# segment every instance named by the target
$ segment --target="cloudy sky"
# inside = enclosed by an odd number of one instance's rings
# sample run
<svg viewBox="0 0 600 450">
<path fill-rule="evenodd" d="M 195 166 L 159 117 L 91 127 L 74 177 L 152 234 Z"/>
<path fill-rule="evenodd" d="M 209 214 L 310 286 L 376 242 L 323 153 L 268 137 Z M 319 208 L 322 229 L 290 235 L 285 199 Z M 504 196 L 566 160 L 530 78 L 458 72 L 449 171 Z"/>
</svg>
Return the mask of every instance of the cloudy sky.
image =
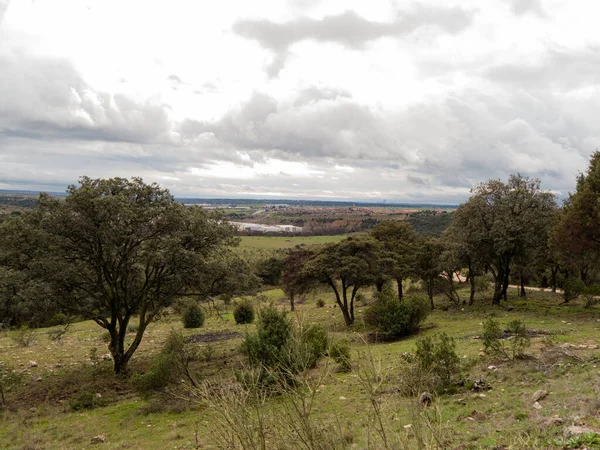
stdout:
<svg viewBox="0 0 600 450">
<path fill-rule="evenodd" d="M 138 175 L 169 188 L 175 195 L 190 197 L 266 197 L 454 203 L 465 200 L 474 184 L 518 172 L 542 179 L 542 186 L 563 196 L 574 188 L 575 174 L 585 169 L 590 153 L 600 147 L 600 31 L 597 20 L 600 4 L 587 0 L 432 0 L 428 1 L 380 0 L 220 0 L 216 2 L 107 0 L 0 0 L 0 189 L 62 190 L 82 175 L 101 177 Z"/>
</svg>

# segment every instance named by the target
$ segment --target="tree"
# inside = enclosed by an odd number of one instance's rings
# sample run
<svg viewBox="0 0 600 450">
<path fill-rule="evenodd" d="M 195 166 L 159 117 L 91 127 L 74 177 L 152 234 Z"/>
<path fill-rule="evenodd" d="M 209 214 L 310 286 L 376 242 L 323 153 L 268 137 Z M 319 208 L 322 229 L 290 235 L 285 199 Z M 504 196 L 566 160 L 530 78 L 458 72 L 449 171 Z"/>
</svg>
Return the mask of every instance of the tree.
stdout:
<svg viewBox="0 0 600 450">
<path fill-rule="evenodd" d="M 342 312 L 346 325 L 350 325 L 355 322 L 354 307 L 355 296 L 361 288 L 374 284 L 375 280 L 378 275 L 380 246 L 378 242 L 373 239 L 355 238 L 348 238 L 338 243 L 329 244 L 323 248 L 305 263 L 302 269 L 300 278 L 312 286 L 320 284 L 329 286 L 334 292 L 337 304 Z"/>
<path fill-rule="evenodd" d="M 110 336 L 109 349 L 114 361 L 114 371 L 120 373 L 126 371 L 128 362 L 138 347 L 148 325 L 177 297 L 189 293 L 192 288 L 205 296 L 215 292 L 215 262 L 219 262 L 226 247 L 237 243 L 233 227 L 197 207 L 186 207 L 176 202 L 171 195 L 156 184 L 144 184 L 140 178 L 93 179 L 82 176 L 78 186 L 70 185 L 65 199 L 59 199 L 41 193 L 36 209 L 0 224 L 1 263 L 24 274 L 31 283 L 43 283 L 64 309 L 91 320 L 107 330 Z M 125 346 L 127 327 L 135 314 L 138 319 L 137 332 L 132 342 Z"/>
<path fill-rule="evenodd" d="M 378 224 L 372 232 L 372 236 L 382 244 L 384 251 L 384 260 L 382 265 L 384 269 L 382 274 L 395 280 L 397 284 L 397 294 L 399 299 L 403 298 L 402 282 L 407 277 L 414 273 L 416 258 L 416 252 L 418 239 L 418 235 L 410 224 L 406 222 L 383 222 Z"/>
<path fill-rule="evenodd" d="M 280 282 L 281 277 L 283 268 L 283 261 L 281 257 L 273 256 L 260 261 L 259 260 L 257 267 L 257 274 L 264 284 L 272 286 L 277 286 Z"/>
<path fill-rule="evenodd" d="M 295 297 L 304 295 L 312 290 L 317 284 L 315 277 L 302 270 L 305 264 L 314 256 L 314 252 L 305 248 L 297 247 L 297 248 L 289 250 L 282 264 L 283 268 L 283 272 L 281 278 L 281 285 L 284 292 L 288 297 L 290 301 L 291 312 L 295 310 Z"/>
<path fill-rule="evenodd" d="M 465 230 L 456 237 L 467 242 L 467 251 L 475 250 L 471 254 L 479 261 L 483 261 L 495 277 L 493 303 L 498 304 L 502 298 L 506 299 L 506 295 L 512 264 L 526 260 L 527 252 L 547 245 L 548 235 L 552 222 L 552 217 L 556 209 L 556 203 L 552 194 L 541 190 L 539 180 L 532 180 L 519 174 L 510 176 L 507 183 L 497 180 L 491 180 L 474 188 L 470 199 L 454 214 L 458 227 Z"/>
<path fill-rule="evenodd" d="M 578 176 L 576 189 L 565 202 L 556 224 L 551 235 L 551 247 L 556 253 L 561 265 L 567 272 L 568 277 L 578 276 L 586 283 L 590 282 L 590 275 L 597 270 L 600 264 L 600 152 L 596 151 L 591 156 L 587 172 Z"/>
<path fill-rule="evenodd" d="M 420 245 L 417 253 L 415 271 L 416 275 L 420 277 L 425 284 L 426 291 L 430 301 L 431 309 L 434 309 L 434 303 L 433 299 L 435 291 L 436 282 L 440 277 L 441 270 L 440 261 L 441 255 L 443 248 L 440 240 L 435 238 L 426 238 Z"/>
</svg>

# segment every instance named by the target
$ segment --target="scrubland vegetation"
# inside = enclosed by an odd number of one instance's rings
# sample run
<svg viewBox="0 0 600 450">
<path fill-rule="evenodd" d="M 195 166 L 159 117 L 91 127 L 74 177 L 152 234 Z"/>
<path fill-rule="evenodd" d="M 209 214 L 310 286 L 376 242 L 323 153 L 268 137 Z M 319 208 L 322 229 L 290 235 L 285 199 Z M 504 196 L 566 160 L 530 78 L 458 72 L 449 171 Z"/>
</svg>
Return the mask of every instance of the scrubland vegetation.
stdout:
<svg viewBox="0 0 600 450">
<path fill-rule="evenodd" d="M 0 422 L 0 448 L 223 448 L 274 449 L 389 448 L 596 448 L 600 446 L 600 374 L 598 353 L 600 261 L 600 153 L 595 153 L 563 207 L 535 181 L 516 174 L 506 182 L 492 180 L 475 187 L 469 200 L 458 208 L 439 239 L 415 231 L 408 221 L 379 222 L 373 230 L 341 239 L 263 238 L 239 238 L 218 213 L 178 204 L 166 191 L 137 179 L 81 180 L 63 200 L 41 195 L 35 208 L 0 222 Z"/>
</svg>

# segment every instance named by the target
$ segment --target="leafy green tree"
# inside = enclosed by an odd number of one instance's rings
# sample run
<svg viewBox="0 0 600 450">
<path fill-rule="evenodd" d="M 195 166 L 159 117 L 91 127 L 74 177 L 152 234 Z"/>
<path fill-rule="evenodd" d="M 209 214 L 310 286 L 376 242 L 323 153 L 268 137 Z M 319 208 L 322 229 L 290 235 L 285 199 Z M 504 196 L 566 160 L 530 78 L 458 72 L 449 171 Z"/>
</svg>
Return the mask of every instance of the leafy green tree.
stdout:
<svg viewBox="0 0 600 450">
<path fill-rule="evenodd" d="M 415 266 L 419 239 L 417 234 L 411 225 L 406 222 L 390 222 L 378 223 L 372 232 L 372 236 L 382 244 L 384 250 L 383 254 L 383 258 L 382 282 L 386 276 L 396 281 L 397 285 L 397 294 L 399 299 L 403 299 L 402 281 L 415 272 Z"/>
<path fill-rule="evenodd" d="M 431 309 L 434 309 L 434 303 L 433 298 L 435 293 L 436 281 L 440 278 L 440 274 L 442 270 L 441 265 L 441 256 L 443 249 L 442 243 L 439 239 L 433 238 L 429 238 L 421 242 L 417 253 L 415 271 L 416 275 L 423 281 L 428 296 L 430 300 Z"/>
<path fill-rule="evenodd" d="M 502 298 L 506 298 L 506 294 L 509 283 L 509 276 L 514 263 L 527 261 L 527 253 L 535 249 L 544 248 L 547 244 L 548 235 L 556 208 L 555 198 L 551 193 L 540 190 L 540 180 L 533 180 L 519 174 L 510 176 L 507 183 L 497 180 L 491 180 L 474 188 L 470 199 L 454 214 L 455 228 L 463 230 L 455 236 L 464 246 L 465 251 L 479 263 L 484 262 L 492 273 L 495 281 L 493 303 L 498 304 Z"/>
<path fill-rule="evenodd" d="M 148 325 L 177 297 L 195 290 L 205 295 L 216 294 L 218 270 L 212 270 L 218 265 L 227 246 L 237 244 L 233 227 L 197 207 L 185 207 L 156 184 L 144 184 L 140 178 L 93 179 L 82 176 L 78 186 L 70 185 L 65 199 L 40 194 L 38 207 L 0 225 L 0 263 L 24 274 L 30 283 L 43 283 L 51 292 L 53 297 L 64 309 L 91 320 L 107 330 L 110 336 L 109 350 L 113 358 L 115 373 L 125 372 L 130 359 L 138 347 Z M 128 324 L 136 316 L 139 323 L 132 342 L 125 345 Z"/>
<path fill-rule="evenodd" d="M 596 151 L 591 156 L 589 165 L 586 172 L 578 176 L 576 190 L 565 202 L 562 210 L 551 236 L 551 246 L 557 253 L 562 266 L 566 269 L 568 277 L 579 276 L 586 284 L 591 281 L 590 276 L 597 271 L 600 265 L 600 152 Z"/>
<path fill-rule="evenodd" d="M 355 298 L 360 289 L 374 284 L 378 276 L 380 249 L 379 243 L 373 239 L 355 238 L 349 238 L 341 242 L 327 245 L 323 248 L 304 264 L 299 279 L 313 288 L 318 285 L 327 285 L 333 290 L 337 304 L 342 312 L 346 325 L 351 325 L 355 321 L 354 306 Z"/>
<path fill-rule="evenodd" d="M 313 251 L 299 247 L 294 249 L 289 250 L 283 262 L 283 271 L 281 279 L 281 286 L 284 292 L 288 297 L 290 301 L 291 311 L 295 310 L 295 298 L 306 294 L 318 284 L 315 277 L 308 273 L 302 270 L 305 264 L 315 255 Z"/>
<path fill-rule="evenodd" d="M 283 269 L 283 260 L 279 257 L 274 256 L 263 260 L 258 263 L 257 274 L 264 284 L 272 286 L 276 286 L 279 285 Z"/>
</svg>

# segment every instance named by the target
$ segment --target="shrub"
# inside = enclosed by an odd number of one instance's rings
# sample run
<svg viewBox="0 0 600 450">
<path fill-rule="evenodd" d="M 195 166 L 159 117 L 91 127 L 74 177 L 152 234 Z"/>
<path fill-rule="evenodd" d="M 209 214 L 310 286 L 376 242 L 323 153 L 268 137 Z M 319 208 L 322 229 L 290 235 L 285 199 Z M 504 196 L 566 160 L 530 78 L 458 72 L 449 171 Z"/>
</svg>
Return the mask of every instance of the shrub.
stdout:
<svg viewBox="0 0 600 450">
<path fill-rule="evenodd" d="M 35 341 L 35 334 L 34 330 L 24 325 L 12 334 L 11 338 L 18 346 L 23 347 L 28 347 L 32 345 Z"/>
<path fill-rule="evenodd" d="M 566 303 L 577 298 L 584 293 L 586 287 L 584 282 L 578 277 L 570 276 L 565 279 L 563 287 L 563 292 L 564 302 Z"/>
<path fill-rule="evenodd" d="M 292 380 L 293 375 L 316 366 L 318 359 L 325 354 L 328 346 L 328 339 L 326 331 L 321 326 L 313 325 L 306 328 L 300 328 L 294 329 L 284 310 L 279 312 L 273 305 L 259 310 L 257 329 L 256 334 L 247 335 L 240 349 L 247 359 L 249 363 L 259 374 L 251 378 L 260 380 L 261 385 L 270 384 L 277 380 L 285 382 Z"/>
<path fill-rule="evenodd" d="M 340 371 L 346 372 L 351 370 L 350 355 L 350 347 L 347 341 L 335 341 L 331 346 L 329 352 L 329 356 L 338 364 Z"/>
<path fill-rule="evenodd" d="M 200 306 L 193 302 L 185 311 L 182 317 L 184 328 L 197 328 L 201 327 L 204 323 L 205 319 L 205 315 L 203 310 Z"/>
<path fill-rule="evenodd" d="M 243 300 L 236 305 L 233 312 L 234 317 L 236 324 L 248 324 L 253 322 L 255 317 L 255 311 L 253 306 L 251 302 L 247 300 Z"/>
<path fill-rule="evenodd" d="M 376 328 L 385 335 L 389 337 L 398 337 L 410 335 L 416 331 L 430 312 L 430 302 L 425 296 L 410 296 L 400 300 L 391 289 L 386 289 L 376 295 L 376 302 L 366 311 L 365 318 L 365 322 L 369 325 Z"/>
<path fill-rule="evenodd" d="M 292 334 L 292 327 L 291 322 L 287 317 L 285 311 L 279 311 L 272 305 L 261 309 L 258 316 L 257 333 L 253 335 L 248 335 L 242 345 L 241 350 L 247 357 L 249 362 L 254 365 L 264 365 L 267 367 L 274 367 L 280 359 L 281 349 L 286 345 Z"/>
<path fill-rule="evenodd" d="M 197 383 L 194 378 L 189 364 L 199 358 L 197 352 L 187 344 L 183 335 L 172 330 L 167 339 L 162 350 L 155 358 L 150 369 L 143 375 L 138 374 L 132 377 L 132 383 L 135 389 L 145 396 L 153 392 L 160 391 L 169 385 L 184 378 L 188 380 L 194 387 L 197 387 Z"/>
<path fill-rule="evenodd" d="M 460 360 L 456 352 L 456 346 L 454 340 L 445 333 L 441 333 L 431 337 L 427 337 L 421 340 L 417 341 L 415 354 L 417 362 L 421 370 L 428 372 L 438 378 L 442 387 L 446 387 L 452 384 L 452 378 L 461 373 Z"/>
<path fill-rule="evenodd" d="M 219 296 L 219 297 L 223 302 L 226 306 L 230 305 L 232 300 L 232 295 L 227 293 L 224 293 Z"/>
<path fill-rule="evenodd" d="M 509 322 L 506 327 L 506 331 L 503 330 L 499 322 L 490 317 L 483 325 L 483 333 L 482 337 L 484 345 L 484 351 L 489 354 L 499 354 L 510 360 L 521 358 L 525 357 L 525 349 L 531 345 L 529 333 L 523 321 L 516 319 Z M 511 338 L 505 340 L 505 336 Z"/>
<path fill-rule="evenodd" d="M 103 405 L 102 397 L 98 397 L 90 392 L 85 391 L 78 394 L 75 398 L 71 400 L 70 405 L 71 409 L 75 411 L 86 409 L 92 409 Z"/>
<path fill-rule="evenodd" d="M 50 319 L 48 323 L 48 326 L 52 326 L 65 325 L 69 320 L 68 316 L 66 314 L 62 313 L 55 313 Z"/>
<path fill-rule="evenodd" d="M 325 301 L 322 299 L 318 299 L 316 303 L 316 306 L 319 308 L 321 308 L 325 306 Z"/>
</svg>

